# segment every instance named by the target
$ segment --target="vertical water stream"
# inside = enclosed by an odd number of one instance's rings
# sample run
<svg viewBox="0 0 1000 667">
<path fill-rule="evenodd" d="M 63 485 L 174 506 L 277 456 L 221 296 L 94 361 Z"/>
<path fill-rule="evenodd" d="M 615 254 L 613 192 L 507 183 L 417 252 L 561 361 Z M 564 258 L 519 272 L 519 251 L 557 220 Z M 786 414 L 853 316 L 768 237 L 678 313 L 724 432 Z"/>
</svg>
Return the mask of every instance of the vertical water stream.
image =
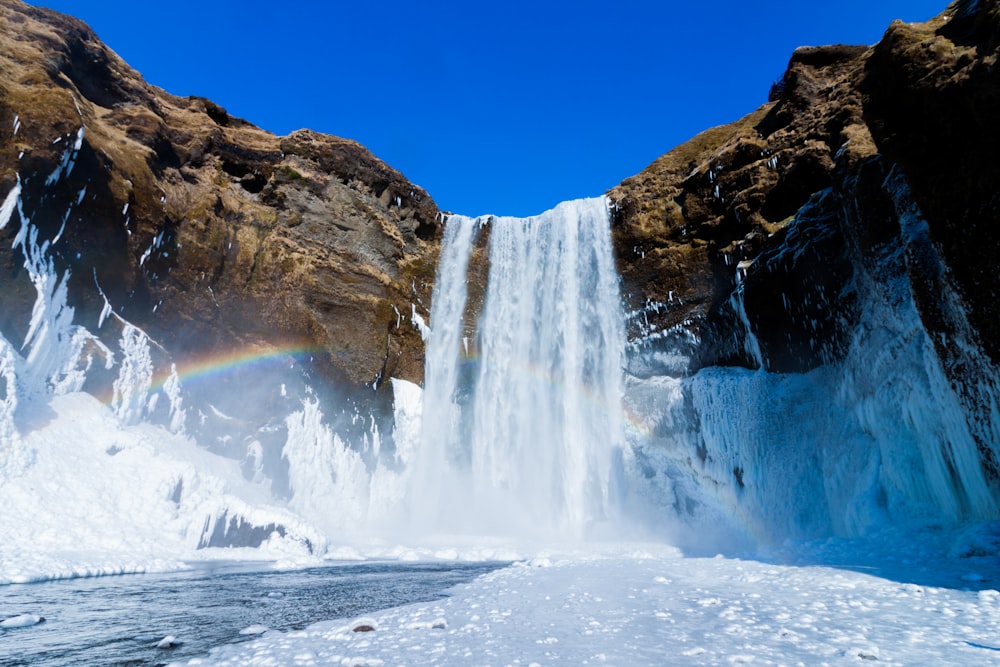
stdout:
<svg viewBox="0 0 1000 667">
<path fill-rule="evenodd" d="M 623 444 L 622 390 L 623 323 L 617 275 L 614 267 L 606 199 L 597 198 L 567 202 L 539 216 L 522 219 L 505 217 L 473 218 L 452 215 L 447 222 L 435 292 L 427 354 L 421 458 L 412 480 L 411 496 L 419 524 L 448 532 L 495 535 L 579 537 L 612 511 L 611 471 L 616 454 Z M 482 310 L 475 322 L 466 322 L 470 260 L 480 234 L 488 233 L 489 270 Z"/>
</svg>

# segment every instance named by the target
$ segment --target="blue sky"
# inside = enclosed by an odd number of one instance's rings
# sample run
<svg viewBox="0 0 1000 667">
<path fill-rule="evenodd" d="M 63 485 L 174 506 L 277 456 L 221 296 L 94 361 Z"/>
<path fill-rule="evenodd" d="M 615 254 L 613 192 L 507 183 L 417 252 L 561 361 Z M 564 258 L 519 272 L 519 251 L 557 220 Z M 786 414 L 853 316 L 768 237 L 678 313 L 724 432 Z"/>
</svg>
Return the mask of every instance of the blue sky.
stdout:
<svg viewBox="0 0 1000 667">
<path fill-rule="evenodd" d="M 39 0 L 39 4 L 78 16 L 151 83 L 175 94 L 208 96 L 234 114 L 280 135 L 304 127 L 357 140 L 431 194 L 442 209 L 460 213 L 535 214 L 567 199 L 599 195 L 701 130 L 739 118 L 765 102 L 770 84 L 782 74 L 792 50 L 799 45 L 877 42 L 892 19 L 923 21 L 945 9 L 946 0 L 649 1 L 639 0 L 556 2 L 512 0 L 501 2 L 274 2 L 215 0 L 122 3 L 93 0 Z"/>
</svg>

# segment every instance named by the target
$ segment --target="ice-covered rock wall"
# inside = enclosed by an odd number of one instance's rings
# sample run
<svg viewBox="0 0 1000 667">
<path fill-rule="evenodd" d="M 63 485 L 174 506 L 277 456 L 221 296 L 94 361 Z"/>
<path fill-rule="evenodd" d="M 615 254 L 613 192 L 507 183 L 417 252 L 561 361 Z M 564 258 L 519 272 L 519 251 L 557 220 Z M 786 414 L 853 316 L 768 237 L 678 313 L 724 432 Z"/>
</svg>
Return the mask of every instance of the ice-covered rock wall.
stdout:
<svg viewBox="0 0 1000 667">
<path fill-rule="evenodd" d="M 68 272 L 58 271 L 54 260 L 64 229 L 49 237 L 31 222 L 35 213 L 52 218 L 52 207 L 69 206 L 62 219 L 69 222 L 73 203 L 56 197 L 25 201 L 19 181 L 0 206 L 0 230 L 9 230 L 23 261 L 23 274 L 7 280 L 5 290 L 29 288 L 36 294 L 30 321 L 0 335 L 0 501 L 4 506 L 4 543 L 0 548 L 0 582 L 175 567 L 177 561 L 207 547 L 253 547 L 275 556 L 317 556 L 325 551 L 327 539 L 310 520 L 285 507 L 271 492 L 271 481 L 242 475 L 238 461 L 222 456 L 212 441 L 200 443 L 185 431 L 184 401 L 188 396 L 173 366 L 165 380 L 154 387 L 154 351 L 163 358 L 163 349 L 143 331 L 119 315 L 110 301 L 92 329 L 115 327 L 120 333 L 115 350 L 107 346 L 77 317 L 66 290 Z M 53 186 L 72 171 L 75 145 L 45 183 Z M 105 400 L 105 404 L 82 390 L 86 387 Z M 97 375 L 109 376 L 106 381 L 90 382 Z M 300 406 L 308 414 L 308 401 Z"/>
<path fill-rule="evenodd" d="M 891 523 L 944 524 L 1000 518 L 1000 415 L 998 411 L 1000 274 L 995 270 L 1000 175 L 996 123 L 1000 83 L 994 63 L 1000 50 L 1000 2 L 959 0 L 925 23 L 893 22 L 876 46 L 803 47 L 795 51 L 766 105 L 728 125 L 712 128 L 662 156 L 612 191 L 616 253 L 629 315 L 628 400 L 634 419 L 633 480 L 650 479 L 654 490 L 638 494 L 662 505 L 661 516 L 687 517 L 686 524 L 703 525 L 708 517 L 770 541 L 800 535 L 857 534 Z"/>
<path fill-rule="evenodd" d="M 656 490 L 645 495 L 690 526 L 710 516 L 758 540 L 773 541 L 795 536 L 859 535 L 889 523 L 935 524 L 1000 518 L 1000 492 L 996 464 L 1000 454 L 997 371 L 979 347 L 958 294 L 901 172 L 875 162 L 840 189 L 823 191 L 798 213 L 782 240 L 754 260 L 730 301 L 735 324 L 729 334 L 740 340 L 756 368 L 709 366 L 690 376 L 632 378 L 628 385 L 627 402 L 637 424 L 632 440 L 634 480 L 645 478 Z M 791 350 L 790 332 L 795 332 L 795 345 L 833 346 L 819 353 L 827 362 L 800 372 L 772 370 L 771 360 Z M 633 353 L 641 354 L 644 346 L 632 345 Z M 796 333 L 812 329 L 812 338 Z"/>
</svg>

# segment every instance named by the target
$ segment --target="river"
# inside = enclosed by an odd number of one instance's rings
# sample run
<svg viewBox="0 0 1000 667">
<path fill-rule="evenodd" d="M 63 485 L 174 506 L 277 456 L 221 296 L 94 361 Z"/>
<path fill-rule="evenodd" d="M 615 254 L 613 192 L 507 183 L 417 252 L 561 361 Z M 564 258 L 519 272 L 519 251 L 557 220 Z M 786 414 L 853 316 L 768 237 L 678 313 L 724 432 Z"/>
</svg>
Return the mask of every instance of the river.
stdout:
<svg viewBox="0 0 1000 667">
<path fill-rule="evenodd" d="M 443 597 L 448 588 L 501 566 L 496 563 L 356 563 L 289 571 L 266 570 L 258 563 L 197 563 L 189 570 L 170 573 L 86 578 L 0 586 L 0 620 L 26 614 L 44 617 L 45 621 L 28 627 L 0 629 L 0 664 L 7 666 L 53 667 L 67 665 L 159 665 L 204 655 L 213 646 L 252 639 L 254 635 L 241 635 L 240 631 L 256 625 L 283 631 L 298 629 L 318 620 L 352 617 L 395 606 Z M 168 635 L 177 638 L 172 648 L 156 647 Z"/>
</svg>

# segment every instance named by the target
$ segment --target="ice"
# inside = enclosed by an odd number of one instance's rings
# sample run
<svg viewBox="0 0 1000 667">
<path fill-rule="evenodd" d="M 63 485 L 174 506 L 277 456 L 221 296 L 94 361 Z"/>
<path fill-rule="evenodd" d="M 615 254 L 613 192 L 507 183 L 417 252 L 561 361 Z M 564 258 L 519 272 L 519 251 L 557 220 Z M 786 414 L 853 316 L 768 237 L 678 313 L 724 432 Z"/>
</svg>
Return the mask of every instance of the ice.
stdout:
<svg viewBox="0 0 1000 667">
<path fill-rule="evenodd" d="M 46 179 L 45 184 L 48 186 L 54 185 L 62 178 L 69 175 L 72 171 L 84 138 L 85 129 L 82 125 L 77 132 L 73 145 L 64 151 L 60 162 L 52 173 Z M 57 143 L 61 138 L 52 143 Z"/>
<path fill-rule="evenodd" d="M 65 213 L 62 219 L 60 228 L 57 233 L 55 237 L 54 236 L 50 244 L 55 245 L 60 240 L 65 230 L 67 222 L 72 211 L 72 209 L 68 208 Z"/>
<path fill-rule="evenodd" d="M 169 423 L 168 427 L 171 432 L 179 434 L 183 432 L 186 421 L 186 412 L 183 407 L 183 403 L 182 388 L 177 369 L 175 364 L 171 364 L 171 371 L 167 378 L 163 384 L 163 392 L 167 397 L 170 405 L 169 412 Z"/>
<path fill-rule="evenodd" d="M 131 324 L 127 324 L 123 329 L 120 341 L 123 357 L 119 366 L 118 376 L 113 385 L 114 395 L 112 401 L 112 406 L 117 416 L 124 423 L 138 423 L 146 412 L 146 402 L 152 382 L 153 368 L 149 345 L 149 340 L 145 333 Z"/>
<path fill-rule="evenodd" d="M 259 635 L 263 634 L 269 630 L 266 626 L 260 625 L 252 625 L 247 627 L 240 630 L 239 634 L 244 636 L 253 635 Z"/>
<path fill-rule="evenodd" d="M 736 275 L 737 288 L 733 291 L 730 301 L 732 307 L 736 314 L 743 329 L 744 350 L 757 369 L 765 368 L 762 351 L 757 337 L 751 326 L 746 310 L 744 298 L 744 278 L 752 265 L 752 261 L 743 260 L 737 264 Z"/>
<path fill-rule="evenodd" d="M 349 527 L 364 524 L 367 517 L 369 481 L 364 462 L 359 453 L 350 449 L 325 422 L 317 399 L 310 398 L 303 401 L 301 410 L 287 417 L 288 436 L 282 454 L 288 465 L 289 484 L 292 494 L 289 505 L 299 513 L 316 521 L 330 534 L 336 534 Z M 331 505 L 338 508 L 334 514 L 327 510 Z"/>
<path fill-rule="evenodd" d="M 21 614 L 21 615 L 10 617 L 0 621 L 0 628 L 7 629 L 23 628 L 33 626 L 44 622 L 46 618 L 33 614 Z"/>
<path fill-rule="evenodd" d="M 430 339 L 431 331 L 423 317 L 417 312 L 415 304 L 411 304 L 411 321 L 416 329 L 420 332 L 422 340 L 426 341 Z"/>
<path fill-rule="evenodd" d="M 2 205 L 0 205 L 0 229 L 4 229 L 9 222 L 14 211 L 18 206 L 21 190 L 21 184 L 19 175 L 16 184 L 6 196 Z"/>
<path fill-rule="evenodd" d="M 106 366 L 110 361 L 110 351 L 85 328 L 73 324 L 74 310 L 67 304 L 67 284 L 69 273 L 58 275 L 48 254 L 49 241 L 38 242 L 38 231 L 24 211 L 22 207 L 20 177 L 0 209 L 0 229 L 9 224 L 15 209 L 21 222 L 12 247 L 22 249 L 25 270 L 37 294 L 21 349 L 27 352 L 19 383 L 25 398 L 32 397 L 37 398 L 50 393 L 58 394 L 79 391 L 93 362 L 95 352 L 104 357 Z"/>
</svg>

